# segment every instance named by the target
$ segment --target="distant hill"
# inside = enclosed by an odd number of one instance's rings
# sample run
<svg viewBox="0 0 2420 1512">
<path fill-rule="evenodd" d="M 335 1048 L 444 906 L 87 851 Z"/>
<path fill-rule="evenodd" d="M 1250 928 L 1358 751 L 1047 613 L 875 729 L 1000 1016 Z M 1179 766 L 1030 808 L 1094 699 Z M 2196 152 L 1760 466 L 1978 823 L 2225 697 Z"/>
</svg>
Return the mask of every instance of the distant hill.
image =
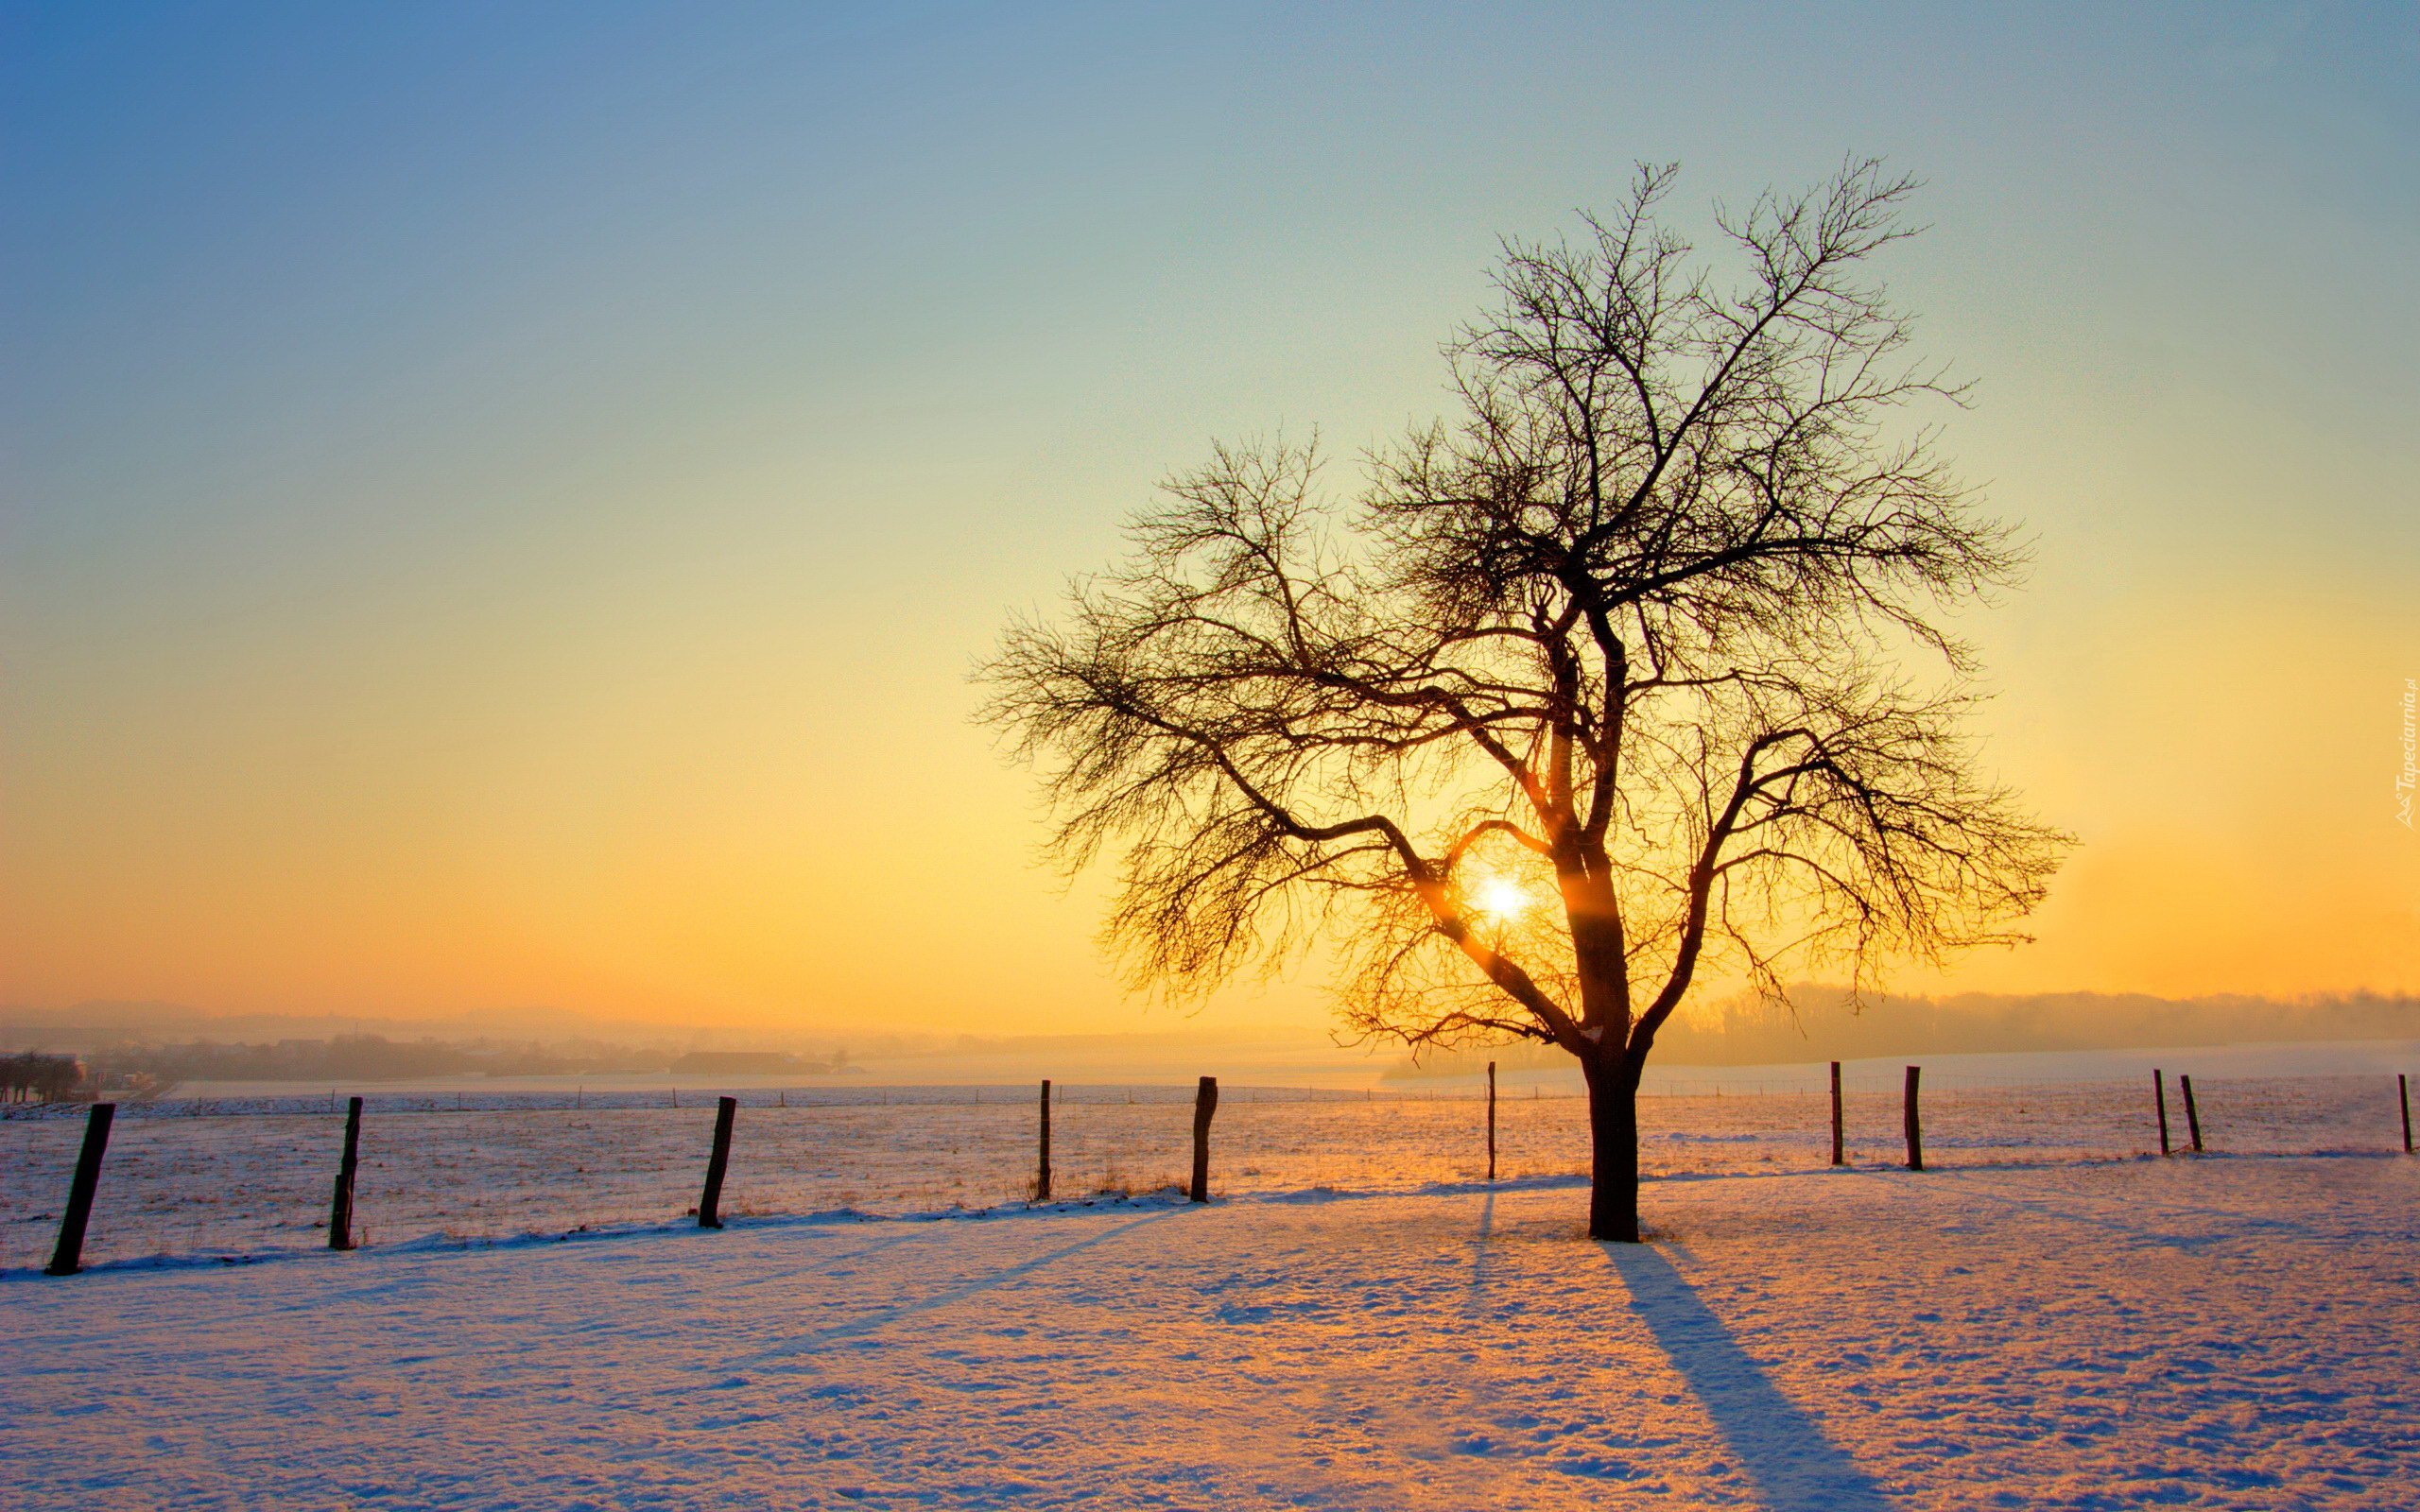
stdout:
<svg viewBox="0 0 2420 1512">
<path fill-rule="evenodd" d="M 2235 994 L 2176 1000 L 2132 994 L 1959 995 L 1943 998 L 1876 995 L 1856 1005 L 1843 988 L 1814 987 L 1793 989 L 1789 1005 L 1754 998 L 1736 999 L 1709 1012 L 1676 1017 L 1657 1038 L 1654 1064 L 1704 1066 L 1769 1064 L 1908 1055 L 2144 1048 L 2273 1041 L 2339 1041 L 2420 1038 L 2420 998 L 2361 994 L 2286 1000 Z M 1424 1054 L 1385 1073 L 1390 1078 L 1465 1074 L 1492 1059 L 1511 1068 L 1564 1065 L 1569 1058 L 1556 1046 L 1524 1044 Z"/>
</svg>

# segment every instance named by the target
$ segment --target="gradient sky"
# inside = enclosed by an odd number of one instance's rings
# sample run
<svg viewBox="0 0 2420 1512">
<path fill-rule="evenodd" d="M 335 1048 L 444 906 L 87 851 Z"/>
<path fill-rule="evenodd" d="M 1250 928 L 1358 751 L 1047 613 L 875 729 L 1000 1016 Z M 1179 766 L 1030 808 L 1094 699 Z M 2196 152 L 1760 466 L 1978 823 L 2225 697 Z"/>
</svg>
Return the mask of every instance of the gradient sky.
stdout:
<svg viewBox="0 0 2420 1512">
<path fill-rule="evenodd" d="M 1975 627 L 1995 670 L 1994 761 L 2083 841 L 2028 946 L 1908 986 L 2160 992 L 2420 989 L 2420 837 L 2394 822 L 2402 679 L 2420 675 L 2420 10 L 2410 6 L 1742 7 L 8 7 L 0 50 L 0 1005 L 156 998 L 222 1010 L 456 1014 L 534 1005 L 675 1022 L 1051 1031 L 1166 1022 L 1119 996 L 1091 941 L 1099 895 L 1038 871 L 1033 789 L 971 723 L 967 670 L 1005 617 L 1116 550 L 1116 521 L 1213 437 L 1316 426 L 1346 456 L 1443 407 L 1436 344 L 1480 303 L 1496 235 L 1549 233 L 1620 190 L 1634 159 L 1683 160 L 1685 214 L 1874 152 L 1926 178 L 1928 232 L 1887 267 L 1935 352 L 1980 382 L 1946 449 L 2040 543 L 2032 587 Z M 1310 980 L 1229 993 L 1209 1018 L 1318 1020 L 1324 1004 Z"/>
</svg>

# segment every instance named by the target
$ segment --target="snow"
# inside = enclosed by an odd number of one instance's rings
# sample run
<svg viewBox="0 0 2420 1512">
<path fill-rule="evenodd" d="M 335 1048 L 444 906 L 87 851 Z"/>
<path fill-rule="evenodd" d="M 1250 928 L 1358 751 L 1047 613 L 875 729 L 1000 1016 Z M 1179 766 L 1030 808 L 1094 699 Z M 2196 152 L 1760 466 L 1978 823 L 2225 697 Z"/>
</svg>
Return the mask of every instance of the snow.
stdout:
<svg viewBox="0 0 2420 1512">
<path fill-rule="evenodd" d="M 1665 1141 L 1689 1163 L 1646 1188 L 1653 1245 L 1599 1246 L 1578 1236 L 1584 1188 L 1567 1176 L 1324 1192 L 1270 1186 L 1197 1208 L 1158 1195 L 936 1218 L 754 1216 L 716 1233 L 666 1223 L 552 1241 L 392 1244 L 343 1256 L 288 1248 L 244 1265 L 114 1263 L 68 1280 L 0 1275 L 13 1338 L 0 1390 L 0 1484 L 18 1503 L 158 1507 L 1224 1506 L 1910 1508 L 2408 1507 L 2420 1476 L 2420 1409 L 2409 1348 L 2420 1332 L 2420 1162 L 2385 1150 L 2368 1084 L 2278 1091 L 2291 1110 L 2351 1109 L 2345 1127 L 2266 1127 L 2305 1153 L 2152 1157 L 1943 1146 L 1942 1168 L 1916 1176 L 1872 1161 L 1842 1172 L 1720 1141 Z M 1726 1098 L 1778 1127 L 1789 1099 Z M 1360 1112 L 1374 1143 L 1414 1104 Z M 2248 1147 L 2249 1113 L 2219 1119 Z"/>
<path fill-rule="evenodd" d="M 683 1093 L 676 1109 L 659 1093 L 608 1107 L 533 1106 L 525 1094 L 369 1097 L 355 1231 L 374 1246 L 428 1237 L 492 1238 L 660 1222 L 694 1208 L 715 1117 L 711 1094 Z M 743 1095 L 723 1211 L 747 1215 L 860 1211 L 890 1215 L 994 1207 L 1026 1197 L 1034 1166 L 1034 1090 L 924 1088 L 861 1091 L 809 1104 L 810 1093 L 757 1090 Z M 85 1255 L 98 1264 L 165 1256 L 254 1256 L 320 1247 L 344 1119 L 326 1097 L 124 1106 L 110 1146 Z M 1484 1108 L 1469 1094 L 1389 1100 L 1244 1087 L 1226 1090 L 1214 1125 L 1214 1176 L 1219 1192 L 1236 1195 L 1311 1190 L 1395 1191 L 1485 1175 Z M 2037 1161 L 2130 1155 L 2158 1148 L 2147 1082 L 2013 1083 L 1928 1066 L 1923 1102 L 1929 1163 Z M 1642 1168 L 1660 1177 L 1804 1169 L 1828 1159 L 1827 1094 L 1804 1088 L 1642 1098 Z M 2195 1076 L 2204 1133 L 2212 1150 L 2285 1152 L 2377 1148 L 2398 1140 L 2393 1076 Z M 1190 1088 L 1067 1088 L 1053 1115 L 1055 1191 L 1061 1195 L 1162 1188 L 1189 1170 Z M 39 1267 L 48 1257 L 81 1131 L 80 1109 L 0 1118 L 0 1268 Z M 1588 1144 L 1582 1100 L 1531 1094 L 1500 1104 L 1500 1175 L 1565 1176 L 1585 1169 Z M 1852 1160 L 1895 1161 L 1901 1135 L 1898 1090 L 1851 1083 L 1846 1117 Z M 2169 1115 L 2181 1144 L 2186 1120 L 2171 1077 Z"/>
</svg>

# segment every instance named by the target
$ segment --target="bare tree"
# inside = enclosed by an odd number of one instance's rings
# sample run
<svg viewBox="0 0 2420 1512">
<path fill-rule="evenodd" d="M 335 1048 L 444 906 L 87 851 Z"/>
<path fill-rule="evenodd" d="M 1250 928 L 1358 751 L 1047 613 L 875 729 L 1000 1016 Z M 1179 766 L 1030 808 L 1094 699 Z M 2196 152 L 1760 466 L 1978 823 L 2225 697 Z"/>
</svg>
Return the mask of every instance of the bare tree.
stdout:
<svg viewBox="0 0 2420 1512">
<path fill-rule="evenodd" d="M 1579 1059 L 1591 1095 L 1594 1237 L 1637 1239 L 1635 1088 L 1657 1034 L 1701 979 L 1724 971 L 1779 994 L 1784 971 L 1843 968 L 1859 984 L 1880 964 L 1995 939 L 2040 900 L 2065 842 L 1979 773 L 1967 727 L 1975 658 L 1946 624 L 1956 607 L 2014 580 L 2022 557 L 2006 527 L 1983 516 L 1904 409 L 1961 392 L 1907 355 L 1911 326 L 1864 273 L 1874 255 L 1906 235 L 1910 181 L 1862 161 L 1806 192 L 1715 216 L 1742 270 L 1727 284 L 1658 215 L 1675 170 L 1642 167 L 1625 199 L 1575 241 L 1504 244 L 1496 306 L 1446 348 L 1461 413 L 1373 456 L 1357 501 L 1326 494 L 1315 445 L 1221 446 L 1132 524 L 1132 558 L 1073 587 L 1062 620 L 1013 622 L 985 669 L 991 717 L 1040 768 L 1055 805 L 1054 857 L 1071 870 L 1114 850 L 1122 881 L 1104 932 L 1136 982 L 1187 995 L 1255 964 L 1273 971 L 1324 938 L 1344 956 L 1343 1012 L 1356 1031 L 1424 1046 L 1512 1036 L 1554 1042 Z"/>
</svg>

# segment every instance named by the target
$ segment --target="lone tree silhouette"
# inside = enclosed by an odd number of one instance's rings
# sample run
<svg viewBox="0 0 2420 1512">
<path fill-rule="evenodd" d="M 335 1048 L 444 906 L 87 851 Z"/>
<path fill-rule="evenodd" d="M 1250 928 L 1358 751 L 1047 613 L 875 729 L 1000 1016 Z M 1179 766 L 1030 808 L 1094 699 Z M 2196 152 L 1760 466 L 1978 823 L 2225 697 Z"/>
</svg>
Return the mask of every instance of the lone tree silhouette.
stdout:
<svg viewBox="0 0 2420 1512">
<path fill-rule="evenodd" d="M 1273 971 L 1324 939 L 1339 953 L 1348 1024 L 1418 1047 L 1515 1036 L 1554 1042 L 1580 1061 L 1590 1095 L 1593 1237 L 1637 1240 L 1636 1088 L 1658 1032 L 1702 977 L 1721 971 L 1780 995 L 1785 971 L 1842 967 L 1858 986 L 1883 962 L 1997 939 L 2041 899 L 2066 841 L 1978 771 L 1968 720 L 1975 656 L 1945 622 L 1953 609 L 2014 580 L 2022 553 L 1934 455 L 1934 434 L 1899 412 L 1962 391 L 1907 356 L 1911 325 L 1865 274 L 1873 256 L 1905 236 L 1912 182 L 1870 161 L 1716 220 L 1742 269 L 1728 284 L 1658 215 L 1676 169 L 1642 166 L 1626 198 L 1575 242 L 1504 243 L 1495 306 L 1445 348 L 1461 413 L 1371 456 L 1357 501 L 1324 492 L 1316 445 L 1220 445 L 1132 523 L 1129 560 L 1073 585 L 1061 619 L 1014 621 L 984 669 L 990 718 L 1040 770 L 1054 806 L 1053 857 L 1072 873 L 1106 850 L 1120 857 L 1120 885 L 1103 931 L 1136 984 L 1198 995 L 1249 966 Z"/>
</svg>

